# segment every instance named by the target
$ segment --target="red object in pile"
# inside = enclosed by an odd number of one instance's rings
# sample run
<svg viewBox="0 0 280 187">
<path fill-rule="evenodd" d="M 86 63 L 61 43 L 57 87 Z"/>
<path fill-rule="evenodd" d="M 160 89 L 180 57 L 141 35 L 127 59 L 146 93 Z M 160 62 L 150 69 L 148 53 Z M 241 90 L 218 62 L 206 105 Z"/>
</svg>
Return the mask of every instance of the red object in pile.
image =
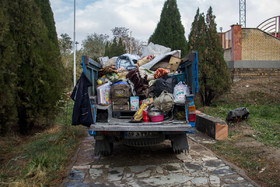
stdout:
<svg viewBox="0 0 280 187">
<path fill-rule="evenodd" d="M 154 75 L 154 78 L 157 79 L 164 76 L 168 75 L 169 71 L 168 69 L 158 68 Z"/>
<path fill-rule="evenodd" d="M 144 110 L 143 111 L 143 118 L 144 122 L 150 122 L 150 119 L 148 115 L 148 111 Z"/>
</svg>

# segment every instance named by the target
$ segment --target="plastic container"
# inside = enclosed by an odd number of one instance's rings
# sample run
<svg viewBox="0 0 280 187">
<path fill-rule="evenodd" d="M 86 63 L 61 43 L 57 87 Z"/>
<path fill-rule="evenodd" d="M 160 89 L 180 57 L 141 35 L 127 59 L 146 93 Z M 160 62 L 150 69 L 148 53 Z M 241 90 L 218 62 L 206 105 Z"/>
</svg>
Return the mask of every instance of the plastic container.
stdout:
<svg viewBox="0 0 280 187">
<path fill-rule="evenodd" d="M 148 111 L 144 110 L 143 113 L 143 118 L 144 122 L 150 122 L 150 119 L 148 115 Z"/>
<path fill-rule="evenodd" d="M 151 121 L 154 122 L 159 122 L 164 120 L 164 115 L 158 115 L 156 116 L 150 116 Z"/>
</svg>

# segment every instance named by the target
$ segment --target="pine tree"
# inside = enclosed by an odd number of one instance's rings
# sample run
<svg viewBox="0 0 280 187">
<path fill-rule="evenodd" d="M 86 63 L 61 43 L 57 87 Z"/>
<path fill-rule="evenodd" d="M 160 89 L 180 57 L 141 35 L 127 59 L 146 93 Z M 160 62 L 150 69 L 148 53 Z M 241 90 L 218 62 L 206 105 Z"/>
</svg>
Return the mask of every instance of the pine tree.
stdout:
<svg viewBox="0 0 280 187">
<path fill-rule="evenodd" d="M 180 49 L 182 52 L 182 56 L 186 55 L 187 45 L 187 41 L 186 41 L 184 28 L 181 22 L 181 17 L 180 13 L 178 9 L 176 0 L 166 0 L 166 1 L 162 10 L 159 23 L 158 23 L 156 28 L 153 34 L 150 36 L 149 41 L 154 43 L 169 47 L 173 50 L 175 50 Z"/>
</svg>

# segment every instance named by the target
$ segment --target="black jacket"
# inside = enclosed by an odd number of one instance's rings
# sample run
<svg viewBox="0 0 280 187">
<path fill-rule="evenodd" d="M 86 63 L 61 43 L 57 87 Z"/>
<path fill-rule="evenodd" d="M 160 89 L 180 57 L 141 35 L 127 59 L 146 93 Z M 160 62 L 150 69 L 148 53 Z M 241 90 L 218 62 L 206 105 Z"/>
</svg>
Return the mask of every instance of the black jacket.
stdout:
<svg viewBox="0 0 280 187">
<path fill-rule="evenodd" d="M 88 91 L 88 87 L 92 86 L 92 84 L 89 79 L 88 79 L 84 73 L 82 73 L 71 95 L 71 98 L 75 101 L 73 110 L 72 121 L 72 125 L 77 125 L 81 124 L 88 127 L 93 123 L 92 113 L 91 112 L 91 108 Z"/>
</svg>

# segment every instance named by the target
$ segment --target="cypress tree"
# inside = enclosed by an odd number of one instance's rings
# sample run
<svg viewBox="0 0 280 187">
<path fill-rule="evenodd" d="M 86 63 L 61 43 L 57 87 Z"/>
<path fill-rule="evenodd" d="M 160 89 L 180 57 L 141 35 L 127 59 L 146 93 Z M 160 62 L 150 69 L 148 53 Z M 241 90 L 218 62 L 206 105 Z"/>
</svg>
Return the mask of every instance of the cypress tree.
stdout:
<svg viewBox="0 0 280 187">
<path fill-rule="evenodd" d="M 208 72 L 209 78 L 207 82 L 204 94 L 205 98 L 205 103 L 206 105 L 210 105 L 213 99 L 214 99 L 230 89 L 230 74 L 227 67 L 226 63 L 224 59 L 224 50 L 223 50 L 217 30 L 215 21 L 215 17 L 213 14 L 212 7 L 209 7 L 206 17 L 207 32 L 208 46 L 208 53 L 207 60 L 209 64 L 209 65 L 206 71 Z"/>
<path fill-rule="evenodd" d="M 12 21 L 12 17 L 8 14 L 8 10 L 9 6 L 12 6 L 16 3 L 7 1 L 0 1 L 0 57 L 1 61 L 0 66 L 0 121 L 0 134 L 7 132 L 17 121 L 17 112 L 15 103 L 16 93 L 15 86 L 16 88 L 17 77 L 16 70 L 18 67 L 18 62 L 16 56 L 16 47 L 15 42 L 10 31 L 9 25 Z"/>
<path fill-rule="evenodd" d="M 47 51 L 43 54 L 45 58 L 44 60 L 46 67 L 46 74 L 41 76 L 46 76 L 42 79 L 46 81 L 46 83 L 42 89 L 42 91 L 45 89 L 44 93 L 46 98 L 43 105 L 45 106 L 44 110 L 45 116 L 50 114 L 49 110 L 54 110 L 55 103 L 58 101 L 65 87 L 63 82 L 65 82 L 66 76 L 62 76 L 65 71 L 60 55 L 60 50 L 57 35 L 54 18 L 52 10 L 50 4 L 49 0 L 35 0 L 35 2 L 40 11 L 41 18 L 46 29 L 47 34 L 47 38 L 45 42 L 46 48 Z"/>
<path fill-rule="evenodd" d="M 49 40 L 51 40 L 58 48 L 58 42 L 57 35 L 54 18 L 52 10 L 50 4 L 49 0 L 35 0 L 36 5 L 39 7 L 41 13 L 41 17 L 44 23 L 47 28 L 48 36 Z"/>
<path fill-rule="evenodd" d="M 154 43 L 169 47 L 173 50 L 180 49 L 182 52 L 182 56 L 186 55 L 187 45 L 187 41 L 186 41 L 184 28 L 181 22 L 181 17 L 180 13 L 178 9 L 176 0 L 166 0 L 164 4 L 164 6 L 161 13 L 160 20 L 153 34 L 150 36 L 149 41 Z"/>
<path fill-rule="evenodd" d="M 56 111 L 56 103 L 60 97 L 62 89 L 61 72 L 62 65 L 59 56 L 59 48 L 57 48 L 55 42 L 49 39 L 48 30 L 44 22 L 41 18 L 40 10 L 33 0 L 17 0 L 13 1 L 3 0 L 8 4 L 7 9 L 9 19 L 9 35 L 14 43 L 11 47 L 13 47 L 13 58 L 7 59 L 7 63 L 16 64 L 13 71 L 16 75 L 16 79 L 15 84 L 12 85 L 11 88 L 15 94 L 14 102 L 16 107 L 19 127 L 22 132 L 29 132 L 35 124 L 39 125 L 46 124 L 50 118 L 50 115 L 54 115 Z"/>
<path fill-rule="evenodd" d="M 198 68 L 199 66 L 199 92 L 202 105 L 210 105 L 214 99 L 230 88 L 230 83 L 229 74 L 223 55 L 223 50 L 216 29 L 215 18 L 212 14 L 212 8 L 210 7 L 206 16 L 206 21 L 203 13 L 199 13 L 199 9 L 198 8 L 194 19 L 189 37 L 189 42 L 188 47 L 189 51 L 198 51 L 199 61 Z"/>
</svg>

